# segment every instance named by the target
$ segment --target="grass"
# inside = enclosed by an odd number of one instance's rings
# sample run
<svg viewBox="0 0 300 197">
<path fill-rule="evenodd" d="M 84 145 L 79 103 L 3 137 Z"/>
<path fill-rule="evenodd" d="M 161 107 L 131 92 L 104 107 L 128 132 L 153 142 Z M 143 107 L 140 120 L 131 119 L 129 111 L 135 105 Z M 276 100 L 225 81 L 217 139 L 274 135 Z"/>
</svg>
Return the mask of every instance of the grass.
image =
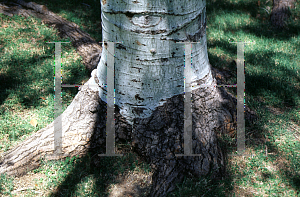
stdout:
<svg viewBox="0 0 300 197">
<path fill-rule="evenodd" d="M 292 11 L 292 15 L 285 30 L 281 31 L 273 29 L 268 20 L 268 7 L 272 8 L 272 1 L 262 0 L 258 7 L 258 1 L 248 0 L 207 1 L 207 39 L 209 60 L 212 65 L 218 68 L 227 69 L 234 73 L 237 67 L 232 61 L 236 59 L 237 49 L 236 44 L 230 44 L 229 41 L 240 41 L 253 42 L 253 44 L 245 44 L 245 101 L 248 106 L 254 109 L 259 118 L 256 122 L 246 122 L 246 154 L 251 154 L 251 157 L 227 157 L 227 176 L 222 180 L 213 182 L 205 177 L 198 179 L 186 178 L 170 196 L 300 196 L 300 68 L 300 29 L 299 0 L 296 4 L 296 9 Z M 0 40 L 0 53 L 1 57 L 0 68 L 0 144 L 2 153 L 53 121 L 54 92 L 53 87 L 54 44 L 46 44 L 45 41 L 68 41 L 59 37 L 56 30 L 43 24 L 39 19 L 30 18 L 0 16 L 1 22 L 0 37 L 5 39 Z M 106 196 L 125 183 L 121 177 L 137 174 L 151 175 L 151 171 L 148 165 L 144 163 L 133 153 L 121 158 L 104 158 L 99 162 L 95 161 L 93 155 L 87 155 L 83 158 L 70 158 L 64 161 L 48 162 L 43 161 L 40 168 L 31 172 L 19 179 L 0 175 L 0 194 L 6 196 L 14 196 L 21 195 L 34 196 L 38 195 L 49 196 L 54 195 L 57 188 L 61 188 L 62 195 L 77 196 Z M 37 0 L 36 3 L 47 5 L 50 10 L 77 24 L 98 41 L 101 41 L 101 31 L 100 6 L 99 1 L 73 1 L 67 0 L 57 6 L 59 1 L 43 1 Z M 80 58 L 71 44 L 62 44 L 62 63 L 63 83 L 81 83 L 86 81 L 88 77 Z M 68 106 L 78 91 L 76 88 L 63 88 L 63 110 Z M 236 139 L 229 136 L 223 136 L 223 140 L 229 154 L 235 151 Z M 236 73 L 232 78 L 228 79 L 227 84 L 234 84 L 236 80 Z M 35 119 L 39 122 L 36 127 L 30 124 L 31 119 Z M 28 190 L 14 192 L 23 184 Z M 228 88 L 231 92 L 235 92 L 235 88 Z M 97 163 L 96 167 L 89 163 Z"/>
<path fill-rule="evenodd" d="M 11 18 L 1 15 L 2 27 L 0 36 L 6 39 L 1 42 L 1 61 L 0 65 L 1 71 L 0 107 L 1 117 L 0 122 L 1 140 L 0 144 L 1 150 L 5 151 L 18 140 L 22 140 L 26 136 L 44 127 L 53 121 L 54 117 L 53 113 L 54 99 L 53 75 L 54 69 L 54 44 L 44 43 L 49 40 L 62 41 L 57 35 L 57 31 L 42 24 L 40 20 L 29 18 L 27 19 L 17 16 Z M 62 57 L 63 63 L 62 68 L 63 76 L 63 83 L 80 83 L 88 79 L 87 72 L 80 62 L 81 58 L 76 53 L 74 47 L 66 45 L 62 47 Z M 77 92 L 76 89 L 65 89 L 62 94 L 63 96 L 63 105 L 65 109 Z M 38 119 L 38 124 L 35 128 L 29 123 L 32 118 Z"/>
</svg>

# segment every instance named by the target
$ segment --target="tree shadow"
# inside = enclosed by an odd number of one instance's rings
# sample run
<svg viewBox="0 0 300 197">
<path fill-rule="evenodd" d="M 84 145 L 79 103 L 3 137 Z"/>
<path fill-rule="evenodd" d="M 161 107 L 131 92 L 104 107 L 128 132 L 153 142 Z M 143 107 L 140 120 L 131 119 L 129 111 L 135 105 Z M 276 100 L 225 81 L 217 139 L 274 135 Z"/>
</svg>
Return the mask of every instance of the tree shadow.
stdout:
<svg viewBox="0 0 300 197">
<path fill-rule="evenodd" d="M 106 141 L 106 103 L 99 99 L 99 104 L 97 108 L 97 114 L 95 127 L 86 153 L 76 160 L 73 168 L 59 185 L 57 189 L 50 196 L 62 196 L 83 195 L 83 193 L 90 192 L 88 196 L 111 196 L 108 190 L 111 185 L 118 184 L 124 182 L 124 176 L 129 177 L 131 172 L 135 170 L 137 166 L 141 166 L 141 161 L 132 151 L 130 147 L 120 148 L 122 145 L 130 143 L 131 135 L 131 125 L 127 124 L 124 119 L 120 114 L 120 110 L 117 105 L 115 105 L 116 145 L 117 149 L 116 154 L 123 154 L 123 156 L 99 156 L 99 154 L 106 154 L 106 146 L 104 145 Z M 148 184 L 138 182 L 142 179 L 139 179 L 131 185 L 126 185 L 126 187 L 130 187 L 130 189 L 126 189 L 121 190 L 119 195 L 123 196 L 126 194 L 134 196 L 143 196 L 140 194 L 146 194 L 150 188 Z M 85 181 L 86 177 L 90 177 L 91 175 L 93 178 L 91 191 L 78 191 L 79 185 Z M 143 169 L 149 169 L 149 166 Z"/>
<path fill-rule="evenodd" d="M 36 66 L 36 70 L 29 67 L 33 65 L 42 64 L 43 66 L 46 61 L 47 56 L 24 58 L 17 56 L 12 56 L 10 61 L 4 61 L 2 65 L 10 65 L 5 71 L 5 73 L 0 74 L 0 105 L 3 105 L 4 101 L 8 98 L 9 94 L 14 95 L 13 99 L 18 99 L 22 106 L 26 108 L 42 106 L 44 101 L 40 98 L 49 96 L 54 94 L 53 83 L 49 77 L 53 75 L 53 66 L 44 66 L 41 74 L 37 69 L 41 68 Z M 77 81 L 81 80 L 90 73 L 82 67 L 82 69 L 78 73 L 79 67 L 76 67 L 76 62 L 71 70 L 70 68 L 71 76 L 67 76 L 64 82 L 71 84 Z M 43 76 L 43 81 L 40 82 L 42 87 L 34 89 L 35 88 L 24 88 L 32 86 L 35 82 L 35 75 Z M 74 97 L 77 91 L 76 89 L 67 88 L 63 91 L 71 93 Z"/>
<path fill-rule="evenodd" d="M 285 54 L 282 52 L 276 52 L 269 50 L 263 50 L 258 53 L 249 52 L 245 53 L 245 60 L 246 64 L 245 71 L 245 92 L 246 104 L 249 104 L 249 96 L 256 98 L 265 95 L 271 94 L 276 98 L 277 102 L 270 105 L 278 108 L 281 111 L 286 112 L 293 108 L 297 107 L 297 100 L 300 96 L 296 88 L 291 86 L 291 82 L 282 76 L 289 76 L 292 78 L 296 79 L 295 84 L 300 82 L 299 74 L 298 76 L 293 69 L 288 68 L 284 65 L 280 64 L 276 66 L 276 70 L 282 73 L 276 77 L 272 72 L 276 63 L 270 58 L 276 54 L 287 57 L 287 59 L 294 59 L 294 54 Z M 299 175 L 296 168 L 292 167 L 299 165 L 296 161 L 287 161 L 286 156 L 281 155 L 277 146 L 265 140 L 265 136 L 270 132 L 264 127 L 264 123 L 260 123 L 260 120 L 265 119 L 258 114 L 255 122 L 246 119 L 246 147 L 254 148 L 261 144 L 264 148 L 266 144 L 269 151 L 276 155 L 268 155 L 269 160 L 276 165 L 279 160 L 284 160 L 286 161 L 285 165 L 279 165 L 280 167 L 281 176 L 288 180 L 290 185 L 299 192 Z M 224 60 L 209 52 L 208 51 L 209 58 L 212 65 L 217 65 L 219 69 L 229 68 L 230 72 L 236 72 L 236 65 Z M 236 57 L 236 45 L 230 44 L 223 40 L 210 42 L 208 47 L 213 47 L 217 46 L 229 53 L 234 57 Z M 256 65 L 255 69 L 259 69 L 265 71 L 263 74 L 252 73 L 251 70 L 247 68 L 247 64 Z M 257 100 L 255 106 L 270 111 L 266 103 Z M 261 174 L 264 181 L 266 181 L 274 176 L 271 172 L 266 172 Z M 259 111 L 252 107 L 255 112 Z M 236 76 L 236 74 L 232 74 L 232 76 Z"/>
<path fill-rule="evenodd" d="M 101 6 L 99 1 L 89 0 L 84 0 L 66 1 L 54 0 L 50 2 L 46 0 L 37 0 L 33 2 L 40 4 L 41 5 L 46 5 L 49 10 L 56 13 L 62 13 L 67 11 L 70 13 L 74 13 L 74 16 L 71 17 L 72 22 L 75 22 L 75 24 L 79 17 L 80 19 L 84 25 L 88 25 L 82 27 L 82 30 L 89 33 L 96 41 L 101 41 L 102 39 L 102 33 L 99 34 L 99 30 L 101 32 L 102 27 L 101 26 Z"/>
<path fill-rule="evenodd" d="M 0 106 L 6 100 L 9 94 L 13 94 L 19 98 L 21 103 L 26 107 L 32 106 L 36 107 L 41 105 L 41 101 L 40 96 L 45 96 L 52 93 L 53 95 L 53 88 L 46 88 L 43 93 L 36 90 L 30 90 L 30 92 L 24 92 L 24 86 L 29 86 L 33 83 L 32 76 L 28 75 L 28 66 L 24 66 L 25 64 L 28 65 L 36 64 L 37 60 L 33 57 L 28 58 L 24 58 L 16 56 L 12 56 L 10 61 L 4 61 L 2 65 L 9 65 L 8 69 L 2 74 L 0 74 L 0 93 L 1 91 L 0 100 Z M 48 76 L 54 71 L 47 70 L 43 74 Z M 45 58 L 41 57 L 40 60 Z"/>
<path fill-rule="evenodd" d="M 288 23 L 287 28 L 281 29 L 274 28 L 271 24 L 268 17 L 267 20 L 259 19 L 262 22 L 257 25 L 245 25 L 241 28 L 228 28 L 228 30 L 232 30 L 236 31 L 241 30 L 252 34 L 258 37 L 271 38 L 275 38 L 284 41 L 284 40 L 288 41 L 291 37 L 299 35 L 300 31 L 300 23 Z M 252 17 L 256 18 L 257 14 L 259 13 L 260 7 L 258 6 L 256 1 L 239 1 L 238 3 L 234 3 L 227 1 L 218 1 L 213 3 L 209 2 L 207 4 L 207 11 L 209 18 L 213 21 L 217 19 L 217 16 L 223 13 L 232 13 L 233 11 L 238 14 L 245 14 L 249 13 Z M 208 13 L 215 13 L 214 15 Z"/>
</svg>

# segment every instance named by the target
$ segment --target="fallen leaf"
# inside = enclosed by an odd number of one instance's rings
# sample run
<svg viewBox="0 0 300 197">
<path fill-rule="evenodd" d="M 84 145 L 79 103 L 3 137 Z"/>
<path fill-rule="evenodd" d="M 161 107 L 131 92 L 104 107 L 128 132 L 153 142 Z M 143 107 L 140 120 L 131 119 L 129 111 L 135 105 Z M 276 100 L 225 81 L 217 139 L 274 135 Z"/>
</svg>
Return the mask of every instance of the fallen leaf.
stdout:
<svg viewBox="0 0 300 197">
<path fill-rule="evenodd" d="M 2 25 L 2 27 L 6 28 L 7 27 L 9 26 L 7 25 Z"/>
<path fill-rule="evenodd" d="M 37 126 L 37 120 L 35 119 L 31 119 L 30 124 L 35 127 Z"/>
<path fill-rule="evenodd" d="M 46 100 L 46 98 L 42 97 L 40 97 L 41 99 Z"/>
</svg>

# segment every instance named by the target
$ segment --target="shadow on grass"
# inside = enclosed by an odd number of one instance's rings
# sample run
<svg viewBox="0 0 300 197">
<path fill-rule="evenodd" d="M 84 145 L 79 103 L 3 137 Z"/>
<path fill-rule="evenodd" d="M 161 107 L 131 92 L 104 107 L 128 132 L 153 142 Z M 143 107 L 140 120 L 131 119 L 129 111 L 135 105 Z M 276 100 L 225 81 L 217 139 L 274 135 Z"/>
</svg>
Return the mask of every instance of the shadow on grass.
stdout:
<svg viewBox="0 0 300 197">
<path fill-rule="evenodd" d="M 115 122 L 116 128 L 122 130 L 121 132 L 116 132 L 116 146 L 119 147 L 124 144 L 128 146 L 121 149 L 117 148 L 117 154 L 125 154 L 122 156 L 98 156 L 98 154 L 105 154 L 106 150 L 103 145 L 106 140 L 104 136 L 106 136 L 106 102 L 100 101 L 97 114 L 95 128 L 90 141 L 89 147 L 86 154 L 84 154 L 81 158 L 70 160 L 70 163 L 73 167 L 69 170 L 65 170 L 68 172 L 61 183 L 59 183 L 56 191 L 52 192 L 51 196 L 108 196 L 109 192 L 108 190 L 110 185 L 115 184 L 122 183 L 124 179 L 124 175 L 129 175 L 130 171 L 133 171 L 138 166 L 147 173 L 150 168 L 148 165 L 139 165 L 141 162 L 132 151 L 131 153 L 130 144 L 128 148 L 129 141 L 119 138 L 119 133 L 125 134 L 130 139 L 131 126 L 122 122 L 118 106 L 115 106 Z M 126 189 L 122 195 L 129 194 L 133 196 L 145 194 L 150 189 L 147 183 L 144 187 L 137 183 L 125 187 L 129 187 L 132 189 Z M 85 184 L 93 185 L 88 189 L 80 190 L 80 186 Z M 93 182 L 88 182 L 87 178 L 91 178 Z M 64 172 L 64 169 L 60 170 Z"/>
<path fill-rule="evenodd" d="M 259 18 L 260 22 L 258 25 L 246 25 L 238 29 L 234 28 L 229 28 L 226 30 L 232 30 L 236 31 L 240 30 L 245 31 L 256 36 L 256 37 L 273 38 L 283 41 L 288 41 L 291 37 L 296 36 L 300 34 L 300 23 L 296 21 L 290 22 L 288 23 L 287 27 L 282 30 L 277 29 L 272 27 L 269 21 L 269 17 L 270 16 L 266 15 L 267 20 L 263 20 Z M 218 1 L 213 3 L 208 1 L 207 6 L 207 13 L 210 19 L 210 22 L 212 25 L 219 15 L 227 13 L 231 13 L 233 12 L 239 14 L 245 14 L 249 13 L 253 18 L 257 18 L 257 16 L 260 12 L 262 7 L 258 6 L 257 1 L 240 1 L 239 3 L 235 3 L 227 1 Z M 209 14 L 213 12 L 215 14 Z M 289 19 L 290 21 L 293 19 Z"/>
<path fill-rule="evenodd" d="M 246 103 L 248 106 L 248 98 L 254 98 L 263 97 L 267 100 L 262 102 L 254 100 L 255 103 L 251 103 L 252 107 L 256 112 L 266 110 L 268 105 L 280 108 L 281 111 L 287 111 L 291 109 L 295 109 L 298 105 L 300 94 L 296 87 L 293 83 L 299 84 L 300 79 L 295 70 L 288 65 L 280 64 L 275 67 L 275 63 L 271 58 L 275 55 L 279 57 L 283 57 L 288 60 L 292 60 L 296 56 L 293 54 L 285 53 L 281 51 L 277 52 L 269 50 L 261 49 L 261 51 L 255 53 L 247 52 L 245 54 L 245 78 L 246 82 L 245 85 Z M 259 122 L 263 121 L 259 124 L 254 124 L 246 121 L 246 147 L 253 148 L 260 144 L 265 144 L 264 139 L 269 133 L 264 127 L 269 119 L 267 115 L 264 112 L 264 117 L 259 116 Z M 299 27 L 291 25 L 288 27 L 293 30 L 287 34 L 287 29 L 281 32 L 275 31 L 260 31 L 255 28 L 265 28 L 262 23 L 261 27 L 245 27 L 244 31 L 252 28 L 253 31 L 249 33 L 255 33 L 258 37 L 262 36 L 268 38 L 276 38 L 280 40 L 288 40 L 293 36 L 299 34 Z M 280 173 L 282 178 L 288 181 L 289 186 L 290 184 L 299 194 L 300 190 L 299 185 L 300 176 L 297 170 L 298 169 L 292 166 L 299 166 L 299 163 L 294 160 L 290 160 L 280 171 L 283 173 Z M 215 40 L 207 44 L 209 48 L 219 47 L 232 57 L 236 58 L 237 50 L 236 43 L 235 45 L 221 39 L 222 40 Z M 210 63 L 220 69 L 227 68 L 236 73 L 236 65 L 223 59 L 212 53 L 208 52 Z M 274 143 L 267 142 L 267 146 L 270 151 L 275 151 L 276 150 L 279 155 L 270 160 L 275 164 L 283 156 L 278 153 L 278 148 Z M 265 180 L 267 180 L 272 177 L 272 174 L 265 173 L 263 176 Z M 247 67 L 247 64 L 254 65 L 256 70 L 260 70 L 257 73 L 253 72 L 253 67 Z M 249 139 L 248 133 L 255 133 L 254 139 Z M 287 170 L 289 165 L 293 170 Z M 273 72 L 275 68 L 277 72 Z M 235 78 L 236 74 L 232 74 Z M 269 156 L 271 159 L 273 156 Z"/>
<path fill-rule="evenodd" d="M 4 102 L 8 97 L 11 93 L 13 99 L 12 104 L 16 102 L 22 104 L 25 108 L 42 106 L 43 101 L 40 97 L 46 97 L 49 95 L 54 94 L 53 83 L 51 81 L 53 74 L 54 69 L 52 65 L 43 66 L 42 73 L 36 69 L 41 69 L 39 65 L 43 62 L 37 60 L 33 57 L 29 59 L 23 59 L 20 57 L 12 57 L 10 61 L 2 64 L 6 65 L 10 65 L 5 72 L 6 73 L 0 74 L 0 105 L 3 105 Z M 83 79 L 87 76 L 89 72 L 82 66 L 81 67 L 78 61 L 67 70 L 71 72 L 71 76 L 64 79 L 64 83 L 72 84 L 76 81 L 79 81 Z M 76 88 L 67 88 L 62 91 L 72 94 L 74 97 L 77 92 Z M 36 81 L 37 80 L 41 80 L 40 83 L 42 85 L 38 88 L 31 88 Z M 32 68 L 33 65 L 36 68 Z"/>
<path fill-rule="evenodd" d="M 37 0 L 33 2 L 40 4 L 41 5 L 46 5 L 48 9 L 56 13 L 67 12 L 69 13 L 65 16 L 67 20 L 74 22 L 78 25 L 80 25 L 83 31 L 88 32 L 95 40 L 99 42 L 102 41 L 102 37 L 101 14 L 101 8 L 100 1 L 90 0 L 68 0 L 64 1 L 56 0 L 51 1 L 43 0 Z"/>
</svg>

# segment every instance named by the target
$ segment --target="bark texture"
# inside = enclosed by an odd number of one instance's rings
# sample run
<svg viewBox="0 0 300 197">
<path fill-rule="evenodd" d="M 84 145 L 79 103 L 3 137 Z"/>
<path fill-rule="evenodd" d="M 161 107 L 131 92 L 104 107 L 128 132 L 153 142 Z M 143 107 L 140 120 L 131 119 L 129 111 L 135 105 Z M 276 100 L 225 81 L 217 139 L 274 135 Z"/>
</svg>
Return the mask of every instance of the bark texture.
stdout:
<svg viewBox="0 0 300 197">
<path fill-rule="evenodd" d="M 273 0 L 273 8 L 271 14 L 271 22 L 274 27 L 281 29 L 285 27 L 287 19 L 290 17 L 290 13 L 289 9 L 293 9 L 294 7 L 295 0 Z"/>
<path fill-rule="evenodd" d="M 106 119 L 106 103 L 99 98 L 99 92 L 92 89 L 87 86 L 83 86 L 68 107 L 61 116 L 62 120 L 62 152 L 69 157 L 72 157 L 77 155 L 82 156 L 92 149 L 100 150 L 103 153 L 105 153 Z M 67 156 L 51 156 L 54 152 L 54 121 L 46 127 L 38 131 L 19 144 L 8 151 L 1 157 L 0 166 L 0 174 L 7 173 L 8 175 L 21 176 L 29 171 L 38 167 L 41 158 L 52 160 L 62 159 Z M 115 110 L 116 136 L 116 141 L 125 141 L 131 139 L 131 126 L 126 123 L 119 113 L 117 105 Z M 90 79 L 85 85 L 89 84 L 93 78 L 92 76 Z M 91 73 L 95 75 L 96 71 Z"/>
<path fill-rule="evenodd" d="M 171 1 L 163 0 L 144 0 L 140 2 L 127 2 L 115 0 L 101 2 L 102 36 L 104 42 L 123 42 L 116 44 L 114 51 L 108 51 L 107 46 L 104 45 L 100 61 L 97 70 L 97 74 L 100 84 L 107 84 L 108 61 L 114 52 L 115 72 L 115 102 L 120 106 L 122 115 L 133 125 L 133 118 L 144 118 L 149 117 L 157 106 L 161 106 L 165 101 L 165 99 L 184 93 L 184 77 L 185 45 L 178 42 L 199 42 L 193 44 L 191 53 L 193 62 L 188 77 L 193 85 L 192 89 L 196 89 L 196 80 L 204 77 L 210 70 L 207 52 L 206 31 L 206 8 L 205 1 L 191 0 L 175 0 Z M 106 86 L 100 89 L 100 96 L 102 100 L 106 102 L 107 92 Z"/>
<path fill-rule="evenodd" d="M 225 172 L 225 156 L 218 143 L 216 130 L 226 131 L 226 129 L 232 129 L 236 126 L 235 121 L 236 115 L 234 111 L 236 100 L 222 89 L 215 87 L 206 87 L 192 91 L 192 100 L 194 101 L 192 105 L 193 137 L 193 154 L 201 154 L 201 156 L 190 156 L 178 157 L 174 154 L 183 154 L 183 150 L 184 146 L 183 137 L 184 124 L 183 120 L 184 114 L 184 94 L 175 96 L 167 100 L 165 104 L 156 109 L 151 117 L 144 119 L 135 119 L 134 127 L 132 132 L 133 136 L 133 145 L 137 153 L 151 163 L 155 171 L 153 177 L 153 184 L 150 196 L 165 196 L 174 189 L 177 182 L 181 182 L 186 175 L 191 175 L 195 177 L 199 177 L 210 174 L 211 179 L 217 179 L 222 177 Z M 212 75 L 210 73 L 198 83 L 205 83 Z M 216 80 L 214 80 L 213 84 L 216 84 Z"/>
</svg>

